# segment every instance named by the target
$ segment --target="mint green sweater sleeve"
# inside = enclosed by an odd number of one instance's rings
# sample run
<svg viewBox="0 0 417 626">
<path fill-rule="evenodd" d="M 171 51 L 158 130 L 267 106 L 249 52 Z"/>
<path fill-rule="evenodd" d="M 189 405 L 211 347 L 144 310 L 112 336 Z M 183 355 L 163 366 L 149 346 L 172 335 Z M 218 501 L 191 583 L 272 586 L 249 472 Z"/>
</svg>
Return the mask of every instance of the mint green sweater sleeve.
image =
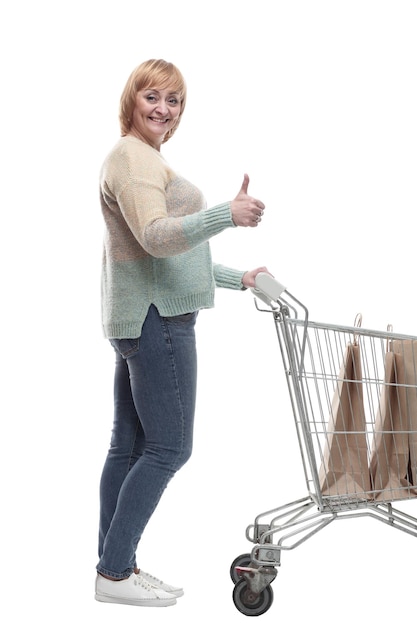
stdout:
<svg viewBox="0 0 417 626">
<path fill-rule="evenodd" d="M 217 287 L 232 289 L 237 290 L 242 290 L 246 289 L 241 282 L 246 271 L 243 271 L 224 266 L 224 265 L 213 263 L 213 272 L 215 283 Z"/>
<path fill-rule="evenodd" d="M 174 256 L 190 250 L 207 241 L 227 228 L 235 227 L 231 215 L 230 202 L 219 205 L 211 208 L 207 208 L 192 214 L 183 216 L 179 219 L 171 217 L 160 218 L 152 222 L 146 227 L 144 237 L 146 251 L 154 257 L 159 258 Z"/>
<path fill-rule="evenodd" d="M 182 221 L 182 227 L 186 238 L 190 247 L 194 247 L 220 233 L 227 228 L 235 227 L 231 214 L 230 203 L 229 202 L 204 210 L 196 214 L 185 216 Z"/>
</svg>

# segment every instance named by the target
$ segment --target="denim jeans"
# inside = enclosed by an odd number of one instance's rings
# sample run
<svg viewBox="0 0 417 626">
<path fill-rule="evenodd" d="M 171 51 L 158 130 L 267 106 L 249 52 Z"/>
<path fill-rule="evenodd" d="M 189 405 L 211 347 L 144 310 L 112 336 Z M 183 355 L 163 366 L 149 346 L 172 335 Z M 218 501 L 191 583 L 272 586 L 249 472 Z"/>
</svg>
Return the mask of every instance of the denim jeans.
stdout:
<svg viewBox="0 0 417 626">
<path fill-rule="evenodd" d="M 114 420 L 110 446 L 104 466 L 100 483 L 99 561 L 96 571 L 115 578 L 124 578 L 131 574 L 136 564 L 136 550 L 142 534 L 169 481 L 190 457 L 192 449 L 197 367 L 195 333 L 196 312 L 174 317 L 161 317 L 155 307 L 151 305 L 139 339 L 110 339 L 116 353 L 114 388 Z"/>
</svg>

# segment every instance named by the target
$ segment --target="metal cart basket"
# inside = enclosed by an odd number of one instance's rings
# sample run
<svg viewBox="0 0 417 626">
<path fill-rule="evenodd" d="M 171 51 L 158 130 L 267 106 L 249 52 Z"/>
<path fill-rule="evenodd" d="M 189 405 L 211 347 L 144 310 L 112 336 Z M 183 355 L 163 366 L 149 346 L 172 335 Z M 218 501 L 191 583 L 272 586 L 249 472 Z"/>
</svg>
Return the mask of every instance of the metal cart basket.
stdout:
<svg viewBox="0 0 417 626">
<path fill-rule="evenodd" d="M 363 329 L 358 315 L 352 328 L 312 322 L 308 317 L 308 309 L 267 273 L 262 273 L 257 276 L 254 292 L 258 310 L 271 314 L 275 325 L 291 402 L 307 487 L 306 496 L 272 510 L 259 514 L 246 530 L 246 537 L 253 545 L 250 553 L 240 555 L 231 563 L 230 574 L 234 583 L 233 600 L 237 609 L 245 615 L 256 616 L 265 613 L 273 602 L 272 583 L 281 564 L 281 551 L 294 549 L 336 519 L 368 516 L 417 537 L 417 519 L 393 507 L 393 502 L 417 498 L 417 337 Z"/>
</svg>

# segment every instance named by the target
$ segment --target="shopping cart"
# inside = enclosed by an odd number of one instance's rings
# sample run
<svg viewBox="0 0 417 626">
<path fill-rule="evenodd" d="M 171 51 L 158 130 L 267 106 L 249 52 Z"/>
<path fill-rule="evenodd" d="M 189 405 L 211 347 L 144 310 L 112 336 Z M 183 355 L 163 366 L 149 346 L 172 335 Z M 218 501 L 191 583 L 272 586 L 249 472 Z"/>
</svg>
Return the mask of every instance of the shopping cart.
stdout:
<svg viewBox="0 0 417 626">
<path fill-rule="evenodd" d="M 237 609 L 247 616 L 257 616 L 267 612 L 273 601 L 272 583 L 281 564 L 281 552 L 295 548 L 337 519 L 368 516 L 417 537 L 417 519 L 393 507 L 392 502 L 417 499 L 417 337 L 394 334 L 389 326 L 385 333 L 362 329 L 359 314 L 351 327 L 310 322 L 307 308 L 267 273 L 260 273 L 256 279 L 255 302 L 259 311 L 272 315 L 276 329 L 291 402 L 304 471 L 308 495 L 272 510 L 259 514 L 246 530 L 246 538 L 254 545 L 250 553 L 241 554 L 231 563 L 230 574 L 234 583 L 233 600 Z"/>
</svg>

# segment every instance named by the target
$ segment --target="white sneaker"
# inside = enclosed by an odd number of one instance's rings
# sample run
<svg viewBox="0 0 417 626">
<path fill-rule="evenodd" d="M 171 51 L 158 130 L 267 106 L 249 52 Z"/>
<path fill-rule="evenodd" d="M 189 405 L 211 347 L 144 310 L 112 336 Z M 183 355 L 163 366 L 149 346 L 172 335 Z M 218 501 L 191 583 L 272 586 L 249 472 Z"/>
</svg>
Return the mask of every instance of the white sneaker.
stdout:
<svg viewBox="0 0 417 626">
<path fill-rule="evenodd" d="M 161 580 L 148 573 L 145 572 L 141 569 L 139 572 L 138 576 L 142 576 L 152 587 L 155 587 L 160 589 L 175 596 L 176 597 L 180 597 L 184 595 L 183 589 L 175 586 L 170 585 L 165 583 Z"/>
<path fill-rule="evenodd" d="M 95 599 L 101 602 L 142 606 L 156 607 L 161 606 L 169 606 L 176 603 L 176 597 L 172 594 L 156 586 L 151 585 L 143 576 L 133 573 L 128 579 L 118 581 L 110 580 L 98 574 L 96 580 Z"/>
</svg>

